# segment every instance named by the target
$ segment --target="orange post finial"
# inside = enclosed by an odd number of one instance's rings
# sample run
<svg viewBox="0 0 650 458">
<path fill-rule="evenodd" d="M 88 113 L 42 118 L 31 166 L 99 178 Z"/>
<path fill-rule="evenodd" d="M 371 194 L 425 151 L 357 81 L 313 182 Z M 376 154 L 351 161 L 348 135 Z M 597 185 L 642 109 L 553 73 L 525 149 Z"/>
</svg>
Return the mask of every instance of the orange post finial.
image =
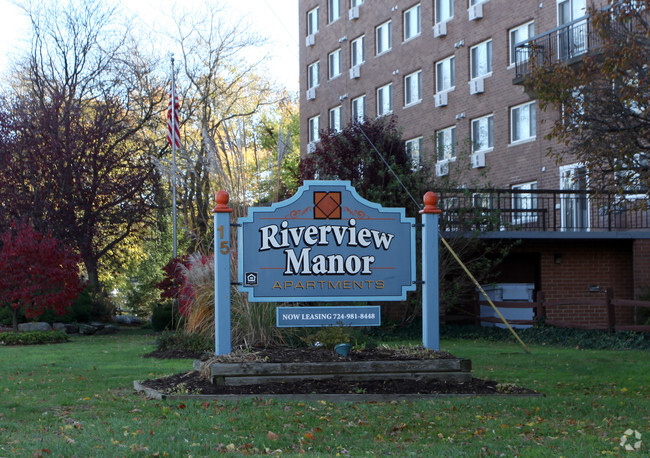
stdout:
<svg viewBox="0 0 650 458">
<path fill-rule="evenodd" d="M 427 213 L 431 213 L 438 214 L 443 212 L 436 206 L 438 199 L 437 195 L 433 192 L 430 191 L 424 194 L 423 200 L 425 205 L 424 209 L 419 212 L 420 214 Z"/>
<path fill-rule="evenodd" d="M 217 204 L 215 208 L 213 209 L 213 213 L 220 213 L 227 212 L 229 213 L 233 211 L 228 205 L 229 199 L 229 193 L 223 190 L 219 190 L 216 195 L 216 200 Z"/>
</svg>

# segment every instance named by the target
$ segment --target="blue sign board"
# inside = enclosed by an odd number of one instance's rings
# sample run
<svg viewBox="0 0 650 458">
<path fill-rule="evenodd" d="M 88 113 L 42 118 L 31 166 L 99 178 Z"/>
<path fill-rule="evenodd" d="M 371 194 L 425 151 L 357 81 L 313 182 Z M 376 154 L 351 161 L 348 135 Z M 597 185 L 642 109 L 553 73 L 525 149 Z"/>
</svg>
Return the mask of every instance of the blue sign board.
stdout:
<svg viewBox="0 0 650 458">
<path fill-rule="evenodd" d="M 279 302 L 405 300 L 407 291 L 415 290 L 415 219 L 405 217 L 404 209 L 384 207 L 361 198 L 348 181 L 306 181 L 292 198 L 268 207 L 250 208 L 247 217 L 239 218 L 238 248 L 240 291 L 248 293 L 249 302 Z"/>
<path fill-rule="evenodd" d="M 380 311 L 380 306 L 330 306 L 328 307 L 277 307 L 276 311 L 278 327 L 314 327 L 337 326 L 381 326 Z"/>
</svg>

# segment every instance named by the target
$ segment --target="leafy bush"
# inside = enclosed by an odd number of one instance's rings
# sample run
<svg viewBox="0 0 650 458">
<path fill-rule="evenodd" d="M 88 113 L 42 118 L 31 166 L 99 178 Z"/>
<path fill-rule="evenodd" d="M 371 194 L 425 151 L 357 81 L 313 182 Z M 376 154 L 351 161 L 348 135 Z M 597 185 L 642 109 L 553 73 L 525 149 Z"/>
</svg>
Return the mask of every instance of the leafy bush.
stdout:
<svg viewBox="0 0 650 458">
<path fill-rule="evenodd" d="M 13 325 L 17 329 L 19 309 L 23 312 L 27 318 L 37 317 L 47 310 L 52 310 L 61 316 L 76 298 L 80 290 L 78 266 L 79 258 L 71 249 L 50 235 L 37 231 L 29 222 L 14 223 L 11 228 L 1 235 L 0 262 L 0 307 L 11 308 Z"/>
<path fill-rule="evenodd" d="M 629 350 L 650 350 L 650 334 L 625 331 L 611 333 L 604 331 L 567 328 L 560 328 L 548 326 L 541 326 L 524 329 L 516 329 L 517 333 L 524 342 L 530 344 L 549 345 L 590 349 Z M 503 328 L 461 325 L 441 326 L 441 337 L 449 339 L 480 339 L 492 341 L 505 341 L 514 339 L 509 330 Z"/>
<path fill-rule="evenodd" d="M 154 307 L 151 319 L 151 326 L 154 332 L 161 332 L 167 330 L 172 330 L 178 327 L 182 318 L 179 313 L 175 310 L 172 302 L 167 302 L 158 304 Z"/>
<path fill-rule="evenodd" d="M 8 332 L 0 333 L 0 345 L 33 345 L 67 342 L 70 340 L 69 336 L 64 332 L 60 331 L 30 331 L 26 332 Z"/>
<path fill-rule="evenodd" d="M 350 328 L 342 326 L 329 326 L 327 327 L 321 328 L 317 331 L 302 338 L 303 341 L 308 345 L 319 345 L 329 349 L 333 349 L 337 345 L 341 343 L 352 343 L 352 334 Z"/>
<path fill-rule="evenodd" d="M 192 334 L 181 331 L 174 332 L 170 331 L 163 331 L 156 339 L 156 346 L 158 350 L 185 350 L 199 353 L 214 350 L 214 340 L 198 334 Z"/>
</svg>

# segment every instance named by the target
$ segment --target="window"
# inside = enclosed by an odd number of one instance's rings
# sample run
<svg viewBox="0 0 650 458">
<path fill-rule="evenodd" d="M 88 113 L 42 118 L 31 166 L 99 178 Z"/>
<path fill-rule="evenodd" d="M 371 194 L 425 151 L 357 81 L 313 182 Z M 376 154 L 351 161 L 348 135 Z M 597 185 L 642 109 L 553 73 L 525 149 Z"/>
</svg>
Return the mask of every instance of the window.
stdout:
<svg viewBox="0 0 650 458">
<path fill-rule="evenodd" d="M 354 7 L 362 5 L 364 2 L 364 0 L 351 0 L 350 3 L 350 7 Z"/>
<path fill-rule="evenodd" d="M 319 141 L 320 125 L 320 116 L 318 115 L 309 119 L 308 124 L 308 139 L 310 143 Z"/>
<path fill-rule="evenodd" d="M 456 156 L 456 132 L 455 134 L 456 127 L 454 126 L 437 131 L 435 135 L 436 145 L 436 151 L 437 161 L 444 161 L 455 160 Z"/>
<path fill-rule="evenodd" d="M 392 113 L 393 108 L 392 103 L 392 84 L 388 84 L 377 89 L 377 116 L 383 116 Z"/>
<path fill-rule="evenodd" d="M 512 220 L 513 224 L 519 224 L 537 221 L 537 194 L 534 193 L 518 192 L 512 194 Z M 537 182 L 531 182 L 512 186 L 513 191 L 537 190 Z"/>
<path fill-rule="evenodd" d="M 455 56 L 450 57 L 436 63 L 436 91 L 437 93 L 454 89 L 455 85 Z"/>
<path fill-rule="evenodd" d="M 352 121 L 360 122 L 360 123 L 364 121 L 365 115 L 365 95 L 356 98 L 352 100 Z"/>
<path fill-rule="evenodd" d="M 333 107 L 329 112 L 329 126 L 330 130 L 332 130 L 336 132 L 340 132 L 341 128 L 341 106 Z"/>
<path fill-rule="evenodd" d="M 535 102 L 530 102 L 528 103 L 511 108 L 511 143 L 529 140 L 536 136 L 536 121 Z"/>
<path fill-rule="evenodd" d="M 421 71 L 417 71 L 404 77 L 404 105 L 407 106 L 412 105 L 421 101 L 422 99 L 422 84 Z"/>
<path fill-rule="evenodd" d="M 421 8 L 420 4 L 419 4 L 405 11 L 403 16 L 404 32 L 404 41 L 409 40 L 421 34 Z"/>
<path fill-rule="evenodd" d="M 342 0 L 328 0 L 328 17 L 329 23 L 330 23 L 334 22 L 340 18 L 340 1 Z"/>
<path fill-rule="evenodd" d="M 390 50 L 392 46 L 392 40 L 391 36 L 392 32 L 392 28 L 391 21 L 389 21 L 380 25 L 376 28 L 376 54 L 378 55 L 386 52 Z"/>
<path fill-rule="evenodd" d="M 480 3 L 483 3 L 489 0 L 470 0 L 469 5 L 469 6 L 473 6 L 476 5 Z"/>
<path fill-rule="evenodd" d="M 319 61 L 318 61 L 308 66 L 308 90 L 319 86 Z"/>
<path fill-rule="evenodd" d="M 406 152 L 411 161 L 412 169 L 413 170 L 420 168 L 422 140 L 422 137 L 418 137 L 405 142 Z"/>
<path fill-rule="evenodd" d="M 365 36 L 361 36 L 351 42 L 351 66 L 354 67 L 364 63 L 365 61 Z"/>
<path fill-rule="evenodd" d="M 509 31 L 509 65 L 514 65 L 516 60 L 515 44 L 526 41 L 534 36 L 534 22 L 531 21 L 518 27 L 514 28 Z M 519 63 L 529 60 L 528 49 L 520 49 Z"/>
<path fill-rule="evenodd" d="M 317 7 L 307 12 L 307 35 L 313 35 L 319 31 L 319 8 Z"/>
<path fill-rule="evenodd" d="M 488 151 L 493 148 L 493 115 L 489 115 L 473 120 L 471 124 L 471 137 L 473 149 L 473 152 Z"/>
<path fill-rule="evenodd" d="M 587 49 L 587 20 L 578 20 L 587 14 L 586 4 L 586 0 L 558 0 L 557 7 L 558 26 L 561 27 L 558 31 L 558 57 L 561 59 L 568 59 L 584 53 Z"/>
<path fill-rule="evenodd" d="M 341 50 L 340 48 L 330 53 L 328 57 L 329 67 L 329 79 L 333 79 L 341 74 Z"/>
<path fill-rule="evenodd" d="M 454 12 L 453 7 L 453 0 L 435 0 L 435 23 L 438 23 L 450 20 L 453 16 Z"/>
<path fill-rule="evenodd" d="M 473 47 L 470 49 L 471 61 L 471 79 L 473 79 L 489 75 L 492 71 L 492 40 L 488 40 Z"/>
</svg>

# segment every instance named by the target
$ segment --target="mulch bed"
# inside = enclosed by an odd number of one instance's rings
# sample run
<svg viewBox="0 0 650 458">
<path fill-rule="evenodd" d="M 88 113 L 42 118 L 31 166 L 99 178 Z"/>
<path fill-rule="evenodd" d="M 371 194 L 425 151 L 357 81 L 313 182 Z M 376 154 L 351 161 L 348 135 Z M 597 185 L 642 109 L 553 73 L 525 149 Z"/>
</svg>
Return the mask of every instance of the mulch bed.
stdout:
<svg viewBox="0 0 650 458">
<path fill-rule="evenodd" d="M 494 381 L 474 378 L 469 382 L 450 382 L 430 380 L 388 380 L 355 382 L 337 379 L 321 380 L 306 380 L 298 382 L 271 383 L 237 386 L 216 385 L 204 378 L 196 370 L 155 379 L 143 381 L 142 385 L 162 393 L 214 395 L 289 394 L 401 394 L 482 395 L 491 394 L 536 395 L 533 390 L 508 384 L 501 385 Z M 235 356 L 225 355 L 222 362 L 259 362 L 263 361 L 272 363 L 293 362 L 369 361 L 373 360 L 388 361 L 421 359 L 425 357 L 447 358 L 456 358 L 447 352 L 433 352 L 423 349 L 419 352 L 402 352 L 385 349 L 351 351 L 348 357 L 343 357 L 332 351 L 319 348 L 298 349 L 277 347 L 273 348 L 259 349 L 252 353 L 242 352 Z M 145 357 L 207 359 L 206 355 L 189 354 L 179 350 L 157 351 L 145 355 Z"/>
</svg>

